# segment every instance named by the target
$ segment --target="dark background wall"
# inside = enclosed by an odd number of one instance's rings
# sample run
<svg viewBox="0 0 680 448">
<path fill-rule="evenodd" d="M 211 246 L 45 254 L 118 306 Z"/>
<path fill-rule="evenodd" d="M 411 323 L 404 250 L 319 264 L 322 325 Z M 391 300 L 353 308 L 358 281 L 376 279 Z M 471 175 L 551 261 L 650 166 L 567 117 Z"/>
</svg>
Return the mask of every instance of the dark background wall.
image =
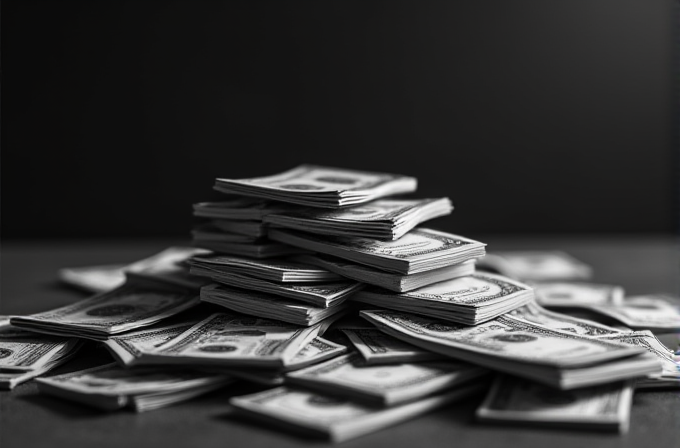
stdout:
<svg viewBox="0 0 680 448">
<path fill-rule="evenodd" d="M 305 162 L 418 176 L 420 197 L 449 196 L 457 207 L 452 216 L 437 221 L 437 227 L 473 236 L 486 233 L 673 232 L 677 227 L 676 198 L 678 190 L 674 100 L 673 0 L 640 0 L 386 1 L 54 1 L 4 0 L 2 7 L 2 238 L 186 235 L 191 225 L 191 203 L 219 198 L 211 189 L 215 177 L 237 178 L 273 174 Z"/>
</svg>

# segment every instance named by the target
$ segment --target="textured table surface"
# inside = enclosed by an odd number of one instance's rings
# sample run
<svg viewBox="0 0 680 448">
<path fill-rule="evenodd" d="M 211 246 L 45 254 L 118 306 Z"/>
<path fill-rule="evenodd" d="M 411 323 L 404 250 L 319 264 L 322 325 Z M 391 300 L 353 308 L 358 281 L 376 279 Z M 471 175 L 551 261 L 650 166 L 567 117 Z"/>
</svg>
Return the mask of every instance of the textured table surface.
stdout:
<svg viewBox="0 0 680 448">
<path fill-rule="evenodd" d="M 0 391 L 0 448 L 21 448 L 35 446 L 102 447 L 252 447 L 330 446 L 327 441 L 309 439 L 235 417 L 229 409 L 228 397 L 258 390 L 255 386 L 234 385 L 219 392 L 168 408 L 141 414 L 124 411 L 113 413 L 98 412 L 84 406 L 38 394 L 35 384 L 29 382 L 9 391 Z M 387 429 L 340 444 L 344 447 L 388 446 L 392 448 L 429 446 L 472 447 L 552 447 L 680 447 L 680 391 L 669 391 L 635 393 L 629 433 L 623 435 L 604 433 L 482 424 L 474 421 L 474 412 L 482 397 L 478 396 Z M 171 245 L 188 245 L 185 240 L 110 240 L 106 241 L 13 242 L 2 244 L 0 314 L 30 314 L 64 305 L 87 296 L 56 282 L 57 268 L 102 264 L 127 263 L 153 254 Z M 664 237 L 617 236 L 555 237 L 526 238 L 491 235 L 481 239 L 488 244 L 487 251 L 515 249 L 562 249 L 595 267 L 594 282 L 621 284 L 629 295 L 660 292 L 680 293 L 680 261 L 677 239 Z M 91 348 L 56 371 L 64 372 L 109 360 L 107 352 Z M 677 350 L 678 336 L 673 334 L 662 336 L 663 342 Z"/>
</svg>

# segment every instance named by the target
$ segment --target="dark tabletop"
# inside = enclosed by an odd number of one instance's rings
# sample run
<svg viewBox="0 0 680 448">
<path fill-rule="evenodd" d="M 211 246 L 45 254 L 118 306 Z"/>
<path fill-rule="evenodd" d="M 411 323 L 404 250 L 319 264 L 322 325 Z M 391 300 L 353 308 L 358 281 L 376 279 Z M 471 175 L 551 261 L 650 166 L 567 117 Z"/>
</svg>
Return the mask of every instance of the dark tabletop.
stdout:
<svg viewBox="0 0 680 448">
<path fill-rule="evenodd" d="M 259 390 L 257 386 L 237 384 L 215 393 L 167 408 L 140 414 L 129 411 L 106 413 L 96 411 L 81 405 L 39 394 L 35 385 L 31 382 L 17 386 L 13 391 L 0 391 L 0 448 L 21 448 L 39 446 L 104 448 L 109 447 L 256 447 L 329 446 L 327 441 L 305 438 L 233 416 L 228 404 L 229 397 Z M 636 392 L 634 399 L 629 432 L 625 435 L 596 432 L 482 424 L 474 421 L 474 412 L 483 396 L 477 396 L 392 427 L 340 444 L 345 447 L 389 446 L 393 448 L 430 446 L 502 448 L 531 447 L 680 447 L 680 390 Z M 153 254 L 171 245 L 188 245 L 184 240 L 111 240 L 107 241 L 14 242 L 2 244 L 0 314 L 28 314 L 58 307 L 88 296 L 56 282 L 57 268 L 102 264 L 128 263 Z M 622 285 L 628 295 L 663 292 L 680 294 L 680 260 L 677 239 L 666 237 L 524 237 L 488 236 L 480 240 L 488 244 L 487 251 L 514 249 L 561 249 L 594 267 L 594 281 Z M 54 371 L 61 373 L 110 360 L 106 352 L 91 344 L 75 359 Z M 671 334 L 659 337 L 672 349 L 678 349 L 678 335 Z"/>
</svg>

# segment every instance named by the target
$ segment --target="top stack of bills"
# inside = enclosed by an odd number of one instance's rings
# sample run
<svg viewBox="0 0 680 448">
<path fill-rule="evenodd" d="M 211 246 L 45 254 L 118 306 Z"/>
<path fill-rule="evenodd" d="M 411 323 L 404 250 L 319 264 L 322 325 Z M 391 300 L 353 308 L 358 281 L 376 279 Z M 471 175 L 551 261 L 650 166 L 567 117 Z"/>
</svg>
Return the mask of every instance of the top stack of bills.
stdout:
<svg viewBox="0 0 680 448">
<path fill-rule="evenodd" d="M 313 207 L 336 208 L 362 204 L 385 196 L 410 193 L 417 189 L 417 180 L 412 177 L 392 174 L 378 173 L 310 165 L 303 165 L 277 175 L 244 179 L 217 179 L 214 188 L 223 193 L 255 197 Z"/>
</svg>

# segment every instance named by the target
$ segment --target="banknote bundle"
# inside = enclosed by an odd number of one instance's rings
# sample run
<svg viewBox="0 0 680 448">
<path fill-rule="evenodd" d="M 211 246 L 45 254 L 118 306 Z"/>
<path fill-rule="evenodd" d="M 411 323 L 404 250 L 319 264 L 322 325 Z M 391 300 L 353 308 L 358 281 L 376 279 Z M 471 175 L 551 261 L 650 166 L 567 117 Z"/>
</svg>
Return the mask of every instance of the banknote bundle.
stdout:
<svg viewBox="0 0 680 448">
<path fill-rule="evenodd" d="M 353 295 L 352 300 L 384 308 L 429 316 L 443 320 L 471 325 L 476 325 L 506 313 L 533 300 L 533 290 L 528 286 L 501 276 L 487 273 L 477 273 L 469 276 L 451 279 L 404 293 L 395 293 L 374 287 L 366 288 Z"/>
<path fill-rule="evenodd" d="M 680 306 L 678 298 L 667 294 L 651 294 L 625 297 L 623 288 L 619 286 L 589 283 L 541 283 L 533 284 L 537 299 L 543 306 L 568 312 L 572 310 L 580 311 L 617 323 L 634 330 L 649 330 L 659 333 L 671 333 L 680 331 Z"/>
<path fill-rule="evenodd" d="M 435 199 L 383 199 L 350 208 L 328 211 L 309 208 L 302 210 L 279 213 L 273 213 L 265 216 L 264 221 L 270 225 L 317 234 L 346 237 L 372 238 L 382 240 L 397 240 L 416 226 L 425 221 L 450 214 L 453 208 L 448 197 Z"/>
<path fill-rule="evenodd" d="M 188 309 L 200 303 L 200 298 L 196 292 L 164 289 L 161 283 L 155 284 L 153 287 L 127 282 L 117 288 L 60 308 L 27 316 L 13 316 L 10 321 L 14 326 L 32 331 L 62 336 L 70 336 L 91 339 L 105 339 L 111 335 L 121 333 L 152 324 Z"/>
<path fill-rule="evenodd" d="M 470 362 L 494 370 L 529 379 L 558 389 L 571 389 L 630 379 L 660 373 L 661 368 L 657 359 L 642 348 L 549 328 L 505 315 L 475 326 L 454 325 L 444 321 L 395 311 L 379 310 L 372 311 L 364 310 L 359 313 L 375 326 L 388 334 L 417 346 L 457 359 Z"/>
<path fill-rule="evenodd" d="M 198 289 L 202 284 L 201 280 L 189 275 L 187 266 L 182 263 L 196 255 L 210 253 L 206 250 L 194 247 L 187 247 L 173 246 L 149 257 L 127 264 L 105 265 L 67 268 L 63 268 L 58 271 L 59 279 L 65 283 L 72 285 L 89 292 L 95 293 L 106 292 L 124 284 L 128 275 L 133 274 L 142 277 L 151 277 L 184 287 Z"/>
<path fill-rule="evenodd" d="M 150 368 L 126 369 L 113 363 L 83 370 L 36 380 L 39 392 L 74 401 L 106 411 L 111 411 L 129 407 L 139 412 L 157 409 L 191 399 L 231 384 L 236 380 L 225 374 L 176 369 L 172 370 L 166 369 L 161 370 Z"/>
<path fill-rule="evenodd" d="M 271 176 L 243 179 L 216 179 L 215 189 L 223 193 L 267 199 L 313 207 L 336 208 L 361 204 L 386 196 L 415 192 L 417 185 L 417 179 L 408 176 L 352 170 L 311 165 L 302 165 L 285 172 Z"/>
<path fill-rule="evenodd" d="M 19 329 L 9 325 L 9 318 L 0 315 L 0 389 L 12 389 L 17 385 L 44 374 L 73 357 L 83 342 L 75 338 L 65 338 L 40 334 Z"/>
<path fill-rule="evenodd" d="M 503 423 L 515 425 L 519 423 L 532 426 L 549 426 L 582 429 L 594 429 L 625 433 L 629 426 L 633 389 L 631 382 L 617 382 L 568 391 L 557 391 L 544 385 L 515 377 L 499 375 L 481 406 L 477 409 L 476 416 L 481 421 Z"/>
<path fill-rule="evenodd" d="M 526 282 L 531 281 L 558 281 L 562 280 L 573 281 L 590 279 L 594 273 L 592 267 L 563 251 L 495 251 L 487 254 L 478 261 L 478 269 L 489 270 L 511 278 Z"/>
</svg>

